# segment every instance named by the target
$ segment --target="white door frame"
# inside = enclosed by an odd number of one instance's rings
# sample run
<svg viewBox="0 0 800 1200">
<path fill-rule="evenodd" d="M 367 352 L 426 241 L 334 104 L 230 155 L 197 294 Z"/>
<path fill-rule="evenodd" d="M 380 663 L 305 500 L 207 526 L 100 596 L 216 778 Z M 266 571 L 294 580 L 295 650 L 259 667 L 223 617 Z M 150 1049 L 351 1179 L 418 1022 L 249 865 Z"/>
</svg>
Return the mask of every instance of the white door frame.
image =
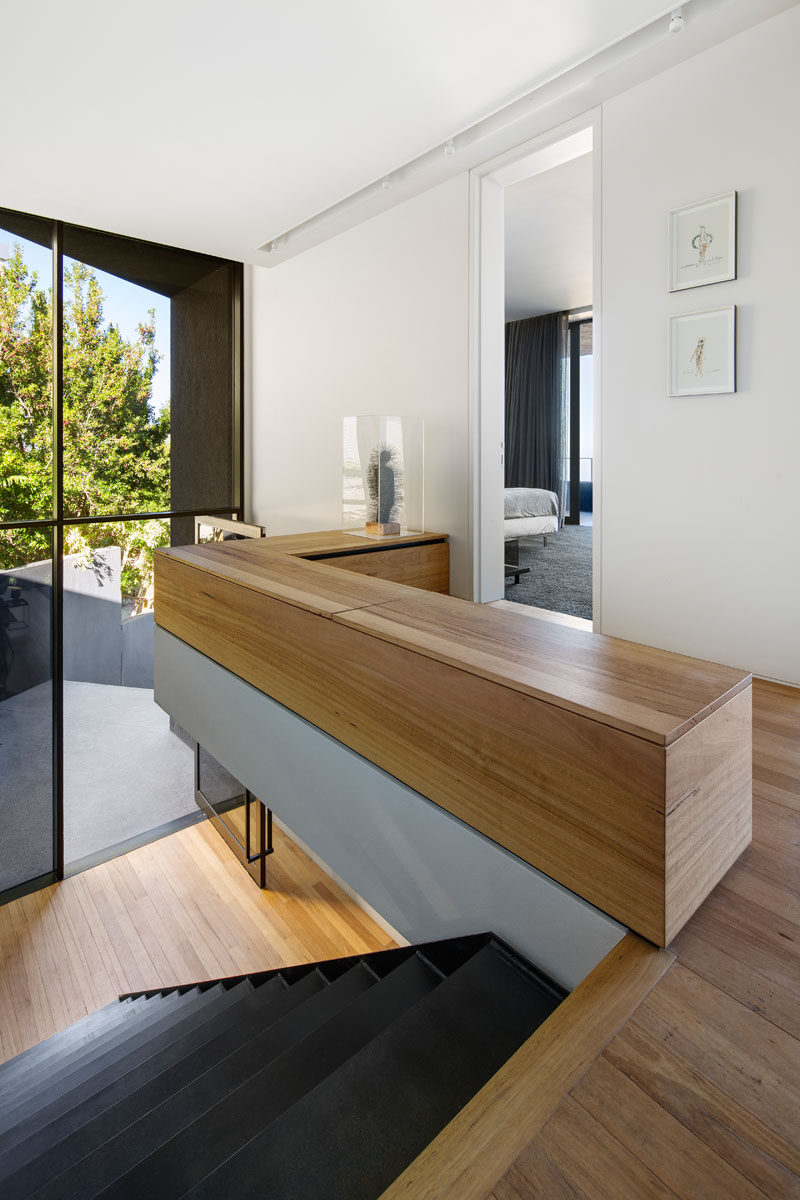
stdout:
<svg viewBox="0 0 800 1200">
<path fill-rule="evenodd" d="M 598 107 L 489 161 L 470 171 L 469 386 L 470 402 L 470 558 L 472 570 L 472 599 L 485 604 L 504 595 L 503 554 L 504 328 L 504 188 L 593 150 L 593 543 L 593 592 L 594 630 L 601 629 L 601 388 L 601 191 L 600 162 L 601 111 Z"/>
</svg>

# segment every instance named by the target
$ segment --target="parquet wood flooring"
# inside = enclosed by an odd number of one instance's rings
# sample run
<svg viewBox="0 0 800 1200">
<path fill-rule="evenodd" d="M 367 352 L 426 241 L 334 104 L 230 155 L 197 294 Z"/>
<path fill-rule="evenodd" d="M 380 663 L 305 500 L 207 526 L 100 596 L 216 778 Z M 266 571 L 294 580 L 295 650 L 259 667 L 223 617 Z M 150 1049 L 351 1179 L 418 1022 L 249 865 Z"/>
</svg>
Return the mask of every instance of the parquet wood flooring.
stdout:
<svg viewBox="0 0 800 1200">
<path fill-rule="evenodd" d="M 490 1193 L 491 1200 L 599 1200 L 641 1200 L 645 1197 L 680 1197 L 686 1200 L 731 1200 L 800 1198 L 800 883 L 797 850 L 800 834 L 800 690 L 758 680 L 754 681 L 754 841 L 673 942 L 676 961 L 542 1127 Z"/>
<path fill-rule="evenodd" d="M 393 944 L 390 938 L 280 830 L 275 830 L 276 853 L 268 859 L 269 890 L 260 892 L 210 825 L 205 821 L 0 908 L 0 1061 L 4 1061 L 127 992 L 382 949 Z"/>
</svg>

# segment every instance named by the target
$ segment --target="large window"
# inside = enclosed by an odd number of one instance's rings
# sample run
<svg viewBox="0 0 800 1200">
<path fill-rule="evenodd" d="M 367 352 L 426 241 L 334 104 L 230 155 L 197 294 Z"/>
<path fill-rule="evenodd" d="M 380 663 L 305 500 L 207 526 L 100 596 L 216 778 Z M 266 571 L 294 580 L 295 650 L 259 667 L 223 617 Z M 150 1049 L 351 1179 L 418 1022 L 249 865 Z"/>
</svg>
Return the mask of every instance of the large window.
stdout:
<svg viewBox="0 0 800 1200">
<path fill-rule="evenodd" d="M 99 857 L 194 808 L 192 753 L 152 701 L 153 552 L 159 546 L 192 542 L 194 514 L 242 515 L 241 322 L 242 269 L 240 264 L 0 209 L 0 891 L 63 876 L 64 867 Z"/>
</svg>

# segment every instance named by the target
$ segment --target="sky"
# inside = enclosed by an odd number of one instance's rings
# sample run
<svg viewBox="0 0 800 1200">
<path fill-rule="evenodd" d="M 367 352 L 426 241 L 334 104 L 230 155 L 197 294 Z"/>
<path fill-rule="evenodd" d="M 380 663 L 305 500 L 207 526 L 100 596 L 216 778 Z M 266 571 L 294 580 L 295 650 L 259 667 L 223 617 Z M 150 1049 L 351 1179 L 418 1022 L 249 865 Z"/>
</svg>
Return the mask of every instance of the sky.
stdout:
<svg viewBox="0 0 800 1200">
<path fill-rule="evenodd" d="M 168 298 L 98 270 L 96 274 L 104 295 L 104 321 L 118 326 L 123 337 L 129 341 L 138 338 L 138 324 L 146 319 L 149 308 L 156 309 L 156 350 L 163 355 L 153 381 L 153 407 L 158 411 L 169 405 L 170 351 L 170 302 Z M 37 272 L 39 286 L 48 289 L 52 286 L 52 256 L 50 250 L 0 229 L 0 243 L 11 248 L 16 241 L 22 243 L 24 259 L 29 267 Z"/>
</svg>

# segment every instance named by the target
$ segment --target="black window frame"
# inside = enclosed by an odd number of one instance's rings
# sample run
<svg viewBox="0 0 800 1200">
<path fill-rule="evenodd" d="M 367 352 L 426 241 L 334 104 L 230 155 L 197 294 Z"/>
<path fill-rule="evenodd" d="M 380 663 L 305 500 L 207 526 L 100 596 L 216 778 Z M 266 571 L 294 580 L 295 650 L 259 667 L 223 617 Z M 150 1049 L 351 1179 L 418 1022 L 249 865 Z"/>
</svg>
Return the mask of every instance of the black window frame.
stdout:
<svg viewBox="0 0 800 1200">
<path fill-rule="evenodd" d="M 167 509 L 158 511 L 113 513 L 89 517 L 65 516 L 63 489 L 63 425 L 64 391 L 63 365 L 64 305 L 63 286 L 64 228 L 82 230 L 157 249 L 177 249 L 56 219 L 36 217 L 51 223 L 52 278 L 52 325 L 53 347 L 52 376 L 53 462 L 52 517 L 33 520 L 0 521 L 0 529 L 45 528 L 51 530 L 53 547 L 51 621 L 50 633 L 52 702 L 53 870 L 0 892 L 0 905 L 64 879 L 64 773 L 63 570 L 64 530 L 70 526 L 154 520 L 205 515 L 232 516 L 244 521 L 245 459 L 244 428 L 244 265 L 234 260 L 216 259 L 219 265 L 232 267 L 231 336 L 231 431 L 231 505 L 218 508 Z M 197 254 L 197 258 L 208 260 L 214 256 Z M 35 215 L 20 212 L 15 214 L 22 218 Z"/>
<path fill-rule="evenodd" d="M 570 402 L 569 417 L 569 428 L 570 434 L 568 456 L 570 466 L 568 515 L 564 518 L 564 524 L 580 524 L 580 436 L 581 428 L 580 405 L 580 382 L 581 332 L 584 325 L 593 326 L 593 318 L 590 316 L 571 321 L 569 325 L 569 393 Z"/>
</svg>

